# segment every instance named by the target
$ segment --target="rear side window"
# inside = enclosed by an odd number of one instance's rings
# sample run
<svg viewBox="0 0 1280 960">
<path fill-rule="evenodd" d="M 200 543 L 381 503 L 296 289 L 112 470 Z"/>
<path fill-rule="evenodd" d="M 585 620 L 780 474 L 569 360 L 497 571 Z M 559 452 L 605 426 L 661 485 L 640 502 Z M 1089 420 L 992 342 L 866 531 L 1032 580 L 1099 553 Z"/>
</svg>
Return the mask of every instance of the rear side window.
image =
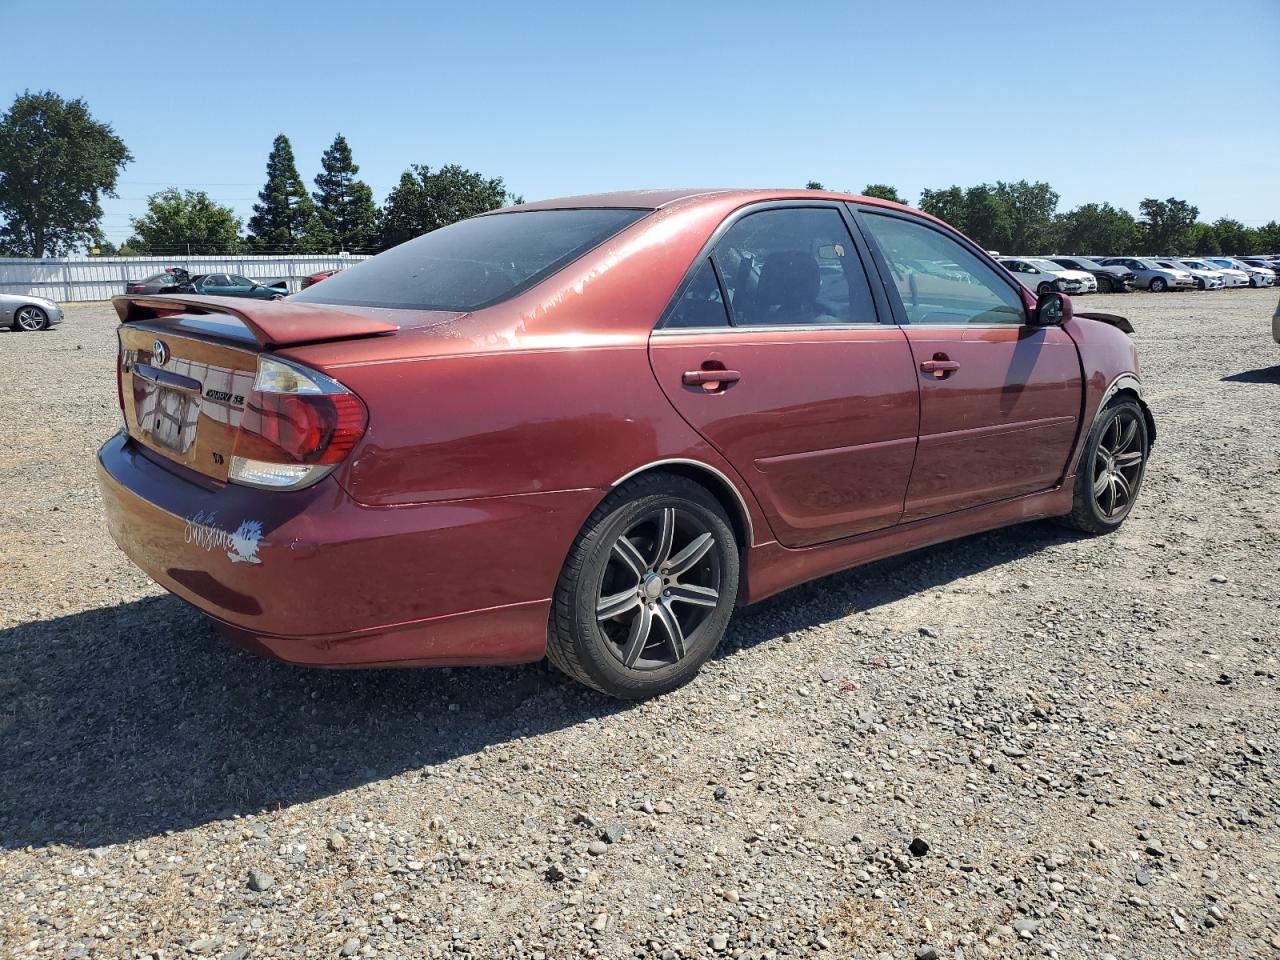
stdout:
<svg viewBox="0 0 1280 960">
<path fill-rule="evenodd" d="M 877 319 L 866 275 L 840 212 L 831 208 L 775 208 L 746 215 L 731 226 L 716 247 L 713 256 L 729 298 L 733 323 L 740 326 L 763 325 L 804 325 L 875 323 Z"/>
<path fill-rule="evenodd" d="M 692 328 L 720 327 L 728 325 L 728 316 L 711 260 L 706 258 L 692 276 L 667 317 L 664 326 L 672 328 Z"/>
<path fill-rule="evenodd" d="M 538 210 L 479 216 L 427 233 L 335 275 L 291 297 L 293 301 L 373 307 L 470 311 L 502 301 L 542 280 L 649 213 L 645 210 L 611 208 L 605 209 Z"/>
</svg>

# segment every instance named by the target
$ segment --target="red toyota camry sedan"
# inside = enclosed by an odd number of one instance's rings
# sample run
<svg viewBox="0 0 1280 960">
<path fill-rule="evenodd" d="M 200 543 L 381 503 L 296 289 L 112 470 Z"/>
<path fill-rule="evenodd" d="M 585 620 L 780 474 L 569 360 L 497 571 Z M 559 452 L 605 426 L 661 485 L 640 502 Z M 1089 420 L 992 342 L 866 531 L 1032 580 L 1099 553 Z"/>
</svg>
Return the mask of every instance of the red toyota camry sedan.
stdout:
<svg viewBox="0 0 1280 960">
<path fill-rule="evenodd" d="M 628 192 L 533 203 L 472 218 L 413 240 L 278 303 L 198 296 L 119 296 L 119 397 L 125 425 L 98 453 L 110 532 L 126 553 L 161 585 L 205 611 L 236 643 L 294 663 L 321 666 L 510 664 L 547 658 L 578 680 L 621 698 L 651 697 L 689 680 L 718 645 L 734 608 L 842 568 L 1005 524 L 1057 516 L 1092 534 L 1116 529 L 1134 506 L 1155 432 L 1124 319 L 1080 313 L 1058 292 L 1036 297 L 972 242 L 929 215 L 877 199 L 803 190 Z"/>
</svg>

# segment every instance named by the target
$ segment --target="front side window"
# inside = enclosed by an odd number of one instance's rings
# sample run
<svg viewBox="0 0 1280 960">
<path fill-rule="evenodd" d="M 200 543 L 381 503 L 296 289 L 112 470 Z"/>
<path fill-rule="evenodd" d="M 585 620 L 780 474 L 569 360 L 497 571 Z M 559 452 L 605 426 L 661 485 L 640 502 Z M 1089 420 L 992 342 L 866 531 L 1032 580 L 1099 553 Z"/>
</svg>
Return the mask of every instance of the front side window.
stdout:
<svg viewBox="0 0 1280 960">
<path fill-rule="evenodd" d="M 887 263 L 908 322 L 915 324 L 1021 324 L 1026 322 L 1023 301 L 1017 289 L 992 266 L 960 243 L 938 230 L 912 220 L 867 212 L 861 216 Z"/>
<path fill-rule="evenodd" d="M 231 285 L 238 286 L 254 286 L 253 282 L 246 278 L 238 275 L 231 275 L 230 277 Z"/>
<path fill-rule="evenodd" d="M 713 258 L 728 296 L 733 323 L 740 326 L 853 324 L 878 322 L 866 275 L 840 211 L 833 208 L 774 208 L 745 215 L 730 227 L 715 248 Z"/>
<path fill-rule="evenodd" d="M 292 296 L 293 301 L 341 305 L 427 310 L 472 311 L 507 299 L 551 275 L 652 211 L 626 208 L 579 208 L 555 210 L 527 210 L 478 216 L 429 232 L 339 273 Z"/>
</svg>

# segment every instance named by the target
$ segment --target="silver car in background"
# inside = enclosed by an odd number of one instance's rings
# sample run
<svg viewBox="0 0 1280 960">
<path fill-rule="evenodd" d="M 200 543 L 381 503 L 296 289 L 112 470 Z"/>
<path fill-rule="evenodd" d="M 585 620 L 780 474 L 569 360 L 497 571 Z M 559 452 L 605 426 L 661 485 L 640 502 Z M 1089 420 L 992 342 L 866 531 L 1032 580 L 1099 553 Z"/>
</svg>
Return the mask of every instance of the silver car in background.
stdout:
<svg viewBox="0 0 1280 960">
<path fill-rule="evenodd" d="M 1152 292 L 1162 292 L 1172 289 L 1195 289 L 1198 285 L 1191 273 L 1185 269 L 1162 267 L 1152 259 L 1133 257 L 1110 257 L 1099 260 L 1103 265 L 1112 266 L 1117 265 L 1127 267 L 1137 276 L 1136 285 Z"/>
<path fill-rule="evenodd" d="M 32 332 L 47 329 L 53 325 L 63 321 L 63 313 L 58 304 L 46 298 L 24 295 L 0 293 L 0 327 L 9 326 L 15 331 Z"/>
</svg>

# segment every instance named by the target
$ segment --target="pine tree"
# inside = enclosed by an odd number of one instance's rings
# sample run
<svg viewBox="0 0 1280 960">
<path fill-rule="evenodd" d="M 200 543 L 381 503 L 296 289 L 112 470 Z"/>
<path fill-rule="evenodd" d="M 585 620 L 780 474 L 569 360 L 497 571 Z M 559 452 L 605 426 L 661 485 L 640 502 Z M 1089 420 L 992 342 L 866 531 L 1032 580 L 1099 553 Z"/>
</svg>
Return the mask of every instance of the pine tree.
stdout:
<svg viewBox="0 0 1280 960">
<path fill-rule="evenodd" d="M 337 249 L 355 252 L 366 252 L 376 241 L 377 211 L 371 188 L 364 182 L 355 178 L 360 168 L 354 163 L 350 147 L 340 132 L 322 157 L 322 169 L 315 179 L 317 190 L 313 195 L 321 228 Z"/>
<path fill-rule="evenodd" d="M 249 223 L 248 247 L 255 252 L 317 252 L 323 244 L 315 208 L 298 173 L 290 141 L 282 134 L 276 137 L 267 162 L 267 181 L 259 196 L 259 202 L 254 205 L 254 214 Z"/>
</svg>

